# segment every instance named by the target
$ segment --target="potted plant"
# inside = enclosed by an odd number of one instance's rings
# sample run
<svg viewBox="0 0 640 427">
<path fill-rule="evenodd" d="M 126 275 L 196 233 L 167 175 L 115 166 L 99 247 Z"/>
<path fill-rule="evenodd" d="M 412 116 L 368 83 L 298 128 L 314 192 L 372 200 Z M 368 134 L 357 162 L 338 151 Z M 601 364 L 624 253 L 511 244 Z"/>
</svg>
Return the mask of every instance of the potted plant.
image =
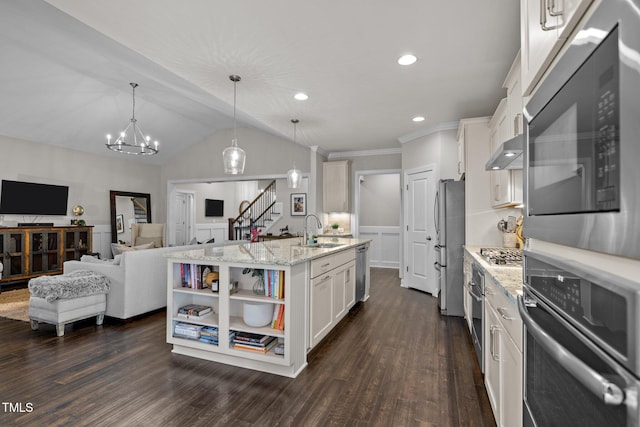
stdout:
<svg viewBox="0 0 640 427">
<path fill-rule="evenodd" d="M 333 230 L 334 234 L 338 232 L 339 224 L 337 223 L 333 223 L 332 225 L 331 223 L 331 227 Z"/>
</svg>

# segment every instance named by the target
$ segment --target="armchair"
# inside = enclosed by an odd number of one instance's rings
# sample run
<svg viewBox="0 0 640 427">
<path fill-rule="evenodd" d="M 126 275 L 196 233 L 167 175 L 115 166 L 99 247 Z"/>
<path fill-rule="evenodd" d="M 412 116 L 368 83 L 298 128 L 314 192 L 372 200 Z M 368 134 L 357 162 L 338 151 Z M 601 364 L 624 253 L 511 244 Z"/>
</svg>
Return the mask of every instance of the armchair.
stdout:
<svg viewBox="0 0 640 427">
<path fill-rule="evenodd" d="M 156 248 L 165 247 L 165 224 L 151 224 L 147 223 L 139 224 L 134 223 L 131 227 L 131 246 L 137 246 L 153 242 Z"/>
</svg>

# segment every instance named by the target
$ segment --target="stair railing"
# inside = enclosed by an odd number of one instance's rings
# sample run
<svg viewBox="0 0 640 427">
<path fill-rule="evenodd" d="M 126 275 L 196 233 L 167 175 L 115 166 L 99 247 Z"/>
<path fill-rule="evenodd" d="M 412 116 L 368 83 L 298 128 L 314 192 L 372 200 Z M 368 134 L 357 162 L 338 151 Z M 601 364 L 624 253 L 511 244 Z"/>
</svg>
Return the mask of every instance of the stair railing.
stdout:
<svg viewBox="0 0 640 427">
<path fill-rule="evenodd" d="M 250 232 L 251 228 L 255 228 L 264 227 L 265 221 L 269 221 L 273 212 L 276 201 L 276 181 L 272 180 L 258 196 L 244 209 L 240 213 L 236 218 L 229 218 L 228 236 L 229 240 L 246 240 L 250 239 Z"/>
</svg>

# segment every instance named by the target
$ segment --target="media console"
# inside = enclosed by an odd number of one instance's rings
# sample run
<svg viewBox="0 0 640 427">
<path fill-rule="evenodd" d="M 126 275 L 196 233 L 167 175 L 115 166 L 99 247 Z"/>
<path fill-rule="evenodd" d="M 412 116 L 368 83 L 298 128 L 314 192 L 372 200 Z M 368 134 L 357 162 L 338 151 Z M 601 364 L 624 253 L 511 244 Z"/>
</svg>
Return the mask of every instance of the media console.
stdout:
<svg viewBox="0 0 640 427">
<path fill-rule="evenodd" d="M 71 260 L 79 260 L 81 256 L 92 252 L 92 226 L 40 226 L 29 223 L 29 226 L 9 227 L 0 228 L 0 262 L 3 266 L 2 278 L 0 281 L 0 285 L 13 282 L 24 281 L 42 275 L 48 275 L 61 274 L 64 261 Z"/>
</svg>

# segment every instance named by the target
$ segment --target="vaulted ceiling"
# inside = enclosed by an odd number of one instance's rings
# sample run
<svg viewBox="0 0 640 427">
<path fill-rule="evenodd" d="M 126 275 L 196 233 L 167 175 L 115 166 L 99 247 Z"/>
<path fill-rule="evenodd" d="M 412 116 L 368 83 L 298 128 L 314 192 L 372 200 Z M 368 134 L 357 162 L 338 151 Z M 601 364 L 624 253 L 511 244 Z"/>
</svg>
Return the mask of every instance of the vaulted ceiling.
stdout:
<svg viewBox="0 0 640 427">
<path fill-rule="evenodd" d="M 410 0 L 388 1 L 354 0 L 340 1 L 247 0 L 231 1 L 207 0 L 98 0 L 88 1 L 66 0 L 1 0 L 0 5 L 0 134 L 107 155 L 105 135 L 122 130 L 131 116 L 132 103 L 130 82 L 136 82 L 136 116 L 142 129 L 160 141 L 161 154 L 143 160 L 163 164 L 174 155 L 218 130 L 232 127 L 233 85 L 228 76 L 234 73 L 243 77 L 237 88 L 238 123 L 292 139 L 291 118 L 299 118 L 297 141 L 306 146 L 316 145 L 328 152 L 395 149 L 404 141 L 438 128 L 453 126 L 460 118 L 490 115 L 505 93 L 501 84 L 519 48 L 519 2 L 514 0 Z M 396 58 L 409 51 L 419 58 L 413 66 L 399 66 Z M 301 90 L 309 95 L 308 101 L 297 101 L 292 96 Z M 410 121 L 416 114 L 426 117 L 420 124 Z"/>
</svg>

